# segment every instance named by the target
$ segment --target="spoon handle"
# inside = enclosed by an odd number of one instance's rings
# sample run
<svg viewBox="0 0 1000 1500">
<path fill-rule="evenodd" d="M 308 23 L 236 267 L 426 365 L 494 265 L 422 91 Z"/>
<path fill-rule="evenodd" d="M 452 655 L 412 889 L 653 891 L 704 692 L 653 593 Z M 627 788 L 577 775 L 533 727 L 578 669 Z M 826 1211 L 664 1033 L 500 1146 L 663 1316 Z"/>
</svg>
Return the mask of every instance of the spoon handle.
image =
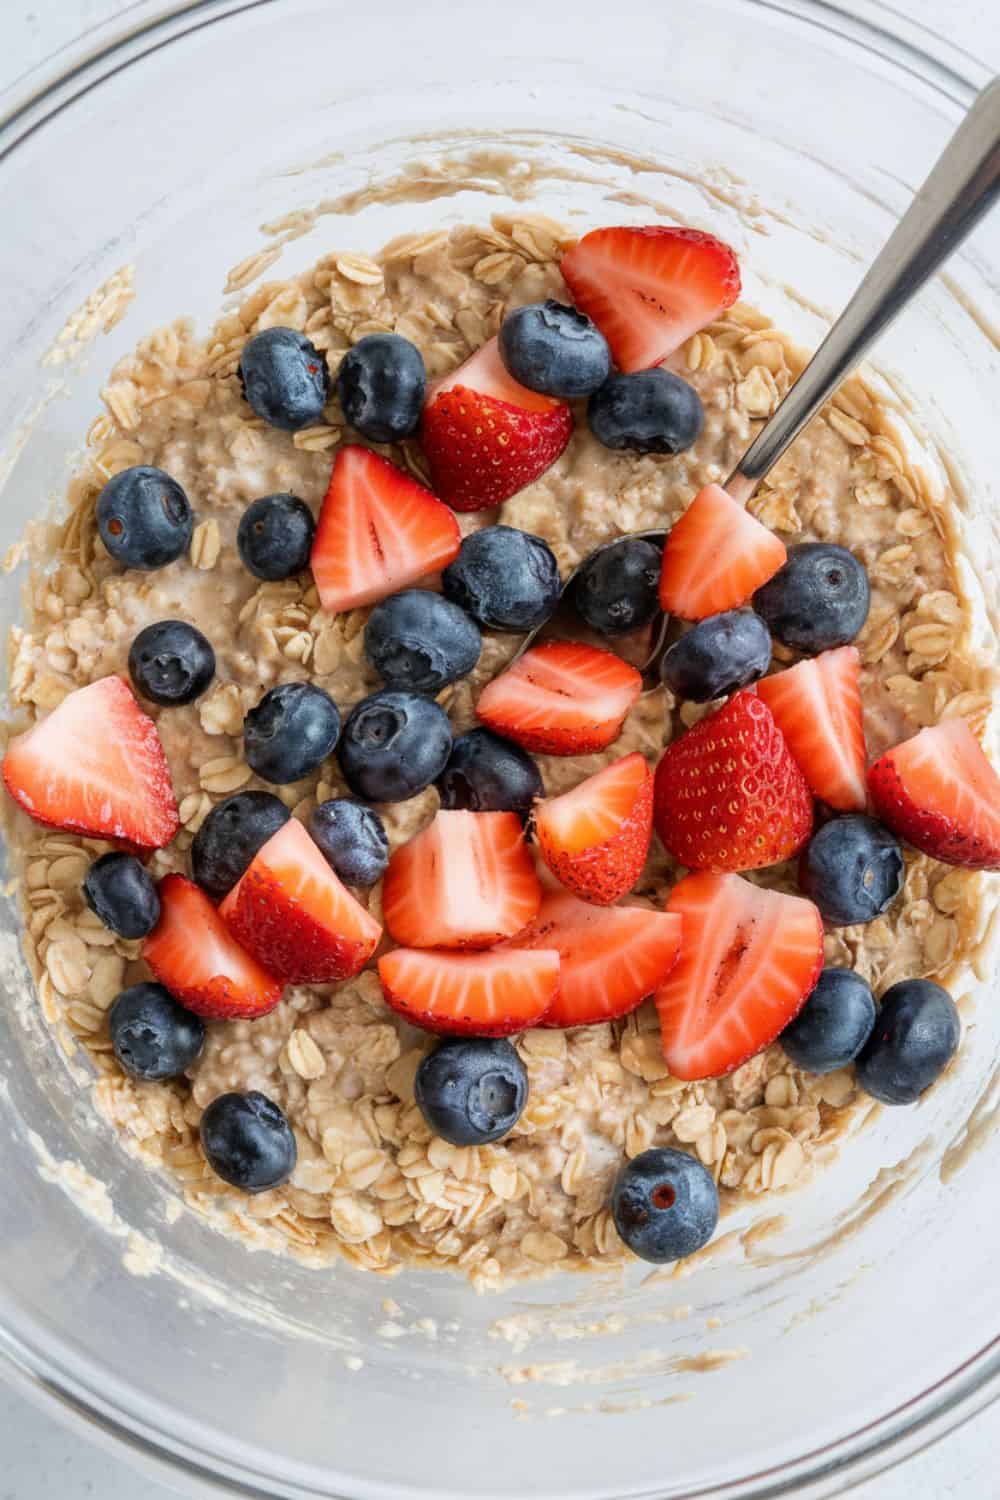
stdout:
<svg viewBox="0 0 1000 1500">
<path fill-rule="evenodd" d="M 726 486 L 736 499 L 745 500 L 811 418 L 857 364 L 883 330 L 956 249 L 1000 196 L 1000 78 L 996 78 L 981 92 L 849 302 L 810 361 L 741 460 Z"/>
</svg>

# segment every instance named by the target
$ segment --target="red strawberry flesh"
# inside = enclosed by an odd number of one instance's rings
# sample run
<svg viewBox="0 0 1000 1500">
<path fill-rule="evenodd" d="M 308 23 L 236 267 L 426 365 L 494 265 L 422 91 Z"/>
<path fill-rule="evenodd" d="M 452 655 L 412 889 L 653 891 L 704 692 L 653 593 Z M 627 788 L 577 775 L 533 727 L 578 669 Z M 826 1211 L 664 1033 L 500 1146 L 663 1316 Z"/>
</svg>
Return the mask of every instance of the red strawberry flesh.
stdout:
<svg viewBox="0 0 1000 1500">
<path fill-rule="evenodd" d="M 553 950 L 522 950 L 506 947 L 486 952 L 460 953 L 398 948 L 383 956 L 377 964 L 386 1002 L 412 1024 L 434 1032 L 459 1035 L 504 1036 L 537 1025 L 553 1003 L 559 988 L 559 953 Z"/>
<path fill-rule="evenodd" d="M 180 826 L 168 763 L 155 724 L 141 709 L 129 685 L 119 676 L 107 676 L 69 694 L 53 711 L 11 742 L 3 760 L 3 781 L 16 803 L 36 821 L 50 827 L 117 842 L 141 852 L 163 847 L 171 841 Z"/>
<path fill-rule="evenodd" d="M 458 554 L 461 538 L 455 516 L 435 495 L 390 462 L 360 445 L 347 445 L 338 452 L 318 521 L 310 563 L 323 608 L 333 613 L 377 602 L 443 569 Z"/>
<path fill-rule="evenodd" d="M 860 682 L 860 655 L 854 646 L 846 646 L 822 654 L 762 680 L 757 686 L 758 696 L 766 703 L 814 794 L 838 811 L 865 811 L 868 800 L 866 775 L 867 761 Z"/>
<path fill-rule="evenodd" d="M 899 836 L 934 859 L 969 869 L 1000 869 L 1000 779 L 965 720 L 953 717 L 925 730 L 883 755 L 869 771 L 869 786 L 876 814 Z"/>
<path fill-rule="evenodd" d="M 605 905 L 613 904 L 634 887 L 645 863 L 652 834 L 653 776 L 642 754 L 634 753 L 612 763 L 567 792 L 539 803 L 535 811 L 535 829 L 542 857 L 556 878 L 583 900 Z"/>
<path fill-rule="evenodd" d="M 196 884 L 181 875 L 167 875 L 158 886 L 162 912 L 157 925 L 143 945 L 143 957 L 155 976 L 184 1006 L 206 1019 L 254 1019 L 273 1010 L 280 1000 L 284 989 L 280 979 L 267 971 L 237 943 L 208 897 Z"/>
<path fill-rule="evenodd" d="M 641 693 L 642 681 L 639 672 L 609 651 L 578 642 L 546 641 L 529 649 L 484 689 L 477 704 L 477 715 L 489 728 L 532 751 L 560 755 L 587 754 L 605 749 L 618 737 L 627 714 Z"/>
<path fill-rule="evenodd" d="M 578 307 L 595 322 L 608 341 L 619 370 L 629 373 L 658 364 L 735 302 L 741 290 L 738 261 L 731 248 L 709 234 L 688 228 L 667 226 L 607 227 L 587 233 L 562 259 L 561 271 Z"/>
<path fill-rule="evenodd" d="M 786 546 L 716 483 L 702 489 L 670 531 L 664 549 L 659 595 L 662 610 L 692 622 L 739 607 L 750 599 L 753 593 L 777 573 L 787 560 Z"/>
<path fill-rule="evenodd" d="M 600 907 L 579 900 L 566 891 L 546 889 L 536 921 L 513 940 L 513 945 L 522 948 L 551 948 L 559 951 L 561 966 L 560 992 L 540 1024 L 557 1028 L 596 1024 L 614 1019 L 634 1010 L 666 978 L 677 958 L 681 939 L 682 922 L 678 915 L 635 905 Z"/>
<path fill-rule="evenodd" d="M 660 1021 L 664 1056 L 673 1076 L 684 1081 L 728 1074 L 771 1043 L 794 1018 L 814 988 L 823 966 L 823 925 L 817 908 L 806 899 L 756 887 L 738 875 L 698 873 L 682 879 L 671 894 L 667 909 L 681 917 L 683 925 L 679 959 L 655 995 Z"/>
<path fill-rule="evenodd" d="M 291 818 L 263 845 L 241 879 L 219 908 L 233 936 L 262 964 L 286 982 L 299 984 L 339 982 L 358 973 L 373 955 L 381 937 L 381 925 L 343 885 L 300 822 Z"/>
</svg>

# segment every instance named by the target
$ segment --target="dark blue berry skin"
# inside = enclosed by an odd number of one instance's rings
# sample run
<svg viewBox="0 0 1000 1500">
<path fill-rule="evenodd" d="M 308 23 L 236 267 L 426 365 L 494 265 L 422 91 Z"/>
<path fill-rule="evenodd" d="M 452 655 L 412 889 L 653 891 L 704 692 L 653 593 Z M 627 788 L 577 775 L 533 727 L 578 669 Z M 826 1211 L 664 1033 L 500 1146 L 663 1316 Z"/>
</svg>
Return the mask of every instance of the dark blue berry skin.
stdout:
<svg viewBox="0 0 1000 1500">
<path fill-rule="evenodd" d="M 122 1068 L 133 1077 L 148 1081 L 159 1081 L 179 1076 L 189 1068 L 201 1051 L 205 1036 L 205 1026 L 200 1018 L 184 1008 L 162 985 L 155 983 L 139 983 L 121 992 L 109 1012 L 109 1030 L 114 1052 Z"/>
<path fill-rule="evenodd" d="M 245 397 L 252 410 L 271 425 L 287 431 L 294 431 L 320 422 L 329 394 L 329 373 L 325 357 L 304 334 L 288 327 L 272 327 L 257 333 L 248 340 L 241 355 L 239 373 Z"/>
<path fill-rule="evenodd" d="M 341 726 L 340 713 L 332 698 L 316 685 L 304 682 L 291 682 L 272 688 L 246 716 L 244 722 L 244 751 L 247 763 L 259 777 L 275 784 L 288 784 L 299 780 L 314 770 L 333 752 L 339 738 Z"/>
<path fill-rule="evenodd" d="M 954 1002 L 946 990 L 929 979 L 914 979 L 896 983 L 883 996 L 874 1028 L 857 1061 L 856 1075 L 859 1084 L 869 1095 L 888 1105 L 905 1105 L 915 1102 L 939 1077 L 958 1048 L 961 1037 L 961 1022 Z"/>
<path fill-rule="evenodd" d="M 530 755 L 519 746 L 481 726 L 466 732 L 455 740 L 448 763 L 436 782 L 442 808 L 480 812 L 497 811 L 514 811 L 526 819 L 536 800 L 544 795 L 544 785 L 537 765 Z"/>
<path fill-rule="evenodd" d="M 211 810 L 194 837 L 191 852 L 193 879 L 216 902 L 220 902 L 237 883 L 261 848 L 289 820 L 290 812 L 277 796 L 259 789 L 237 793 L 223 800 Z"/>
<path fill-rule="evenodd" d="M 440 1137 L 457 1146 L 481 1145 L 498 1140 L 510 1131 L 523 1111 L 528 1095 L 527 1071 L 513 1045 L 505 1039 L 471 1037 L 443 1039 L 423 1058 L 416 1072 L 414 1090 L 416 1101 L 429 1127 Z"/>
<path fill-rule="evenodd" d="M 557 561 L 548 544 L 540 537 L 504 525 L 494 525 L 475 532 L 464 538 L 458 557 L 443 571 L 442 582 L 445 595 L 485 627 L 505 631 L 527 632 L 544 623 L 554 611 L 561 595 L 561 581 Z"/>
<path fill-rule="evenodd" d="M 772 656 L 771 635 L 761 618 L 750 610 L 735 610 L 710 617 L 696 624 L 671 646 L 661 660 L 661 680 L 680 699 L 697 702 L 707 702 L 726 696 L 760 679 L 769 669 Z"/>
<path fill-rule="evenodd" d="M 626 537 L 595 552 L 583 565 L 572 582 L 571 597 L 576 611 L 590 628 L 607 637 L 619 636 L 646 626 L 659 611 L 658 588 L 662 562 L 662 551 L 650 542 L 640 538 Z"/>
<path fill-rule="evenodd" d="M 162 470 L 148 466 L 137 466 L 118 472 L 105 486 L 98 499 L 96 515 L 100 536 L 111 557 L 125 566 L 148 571 L 160 568 L 174 561 L 188 550 L 193 532 L 194 518 L 188 498 L 179 484 Z"/>
<path fill-rule="evenodd" d="M 382 690 L 357 704 L 346 721 L 338 752 L 341 769 L 352 793 L 366 801 L 391 803 L 411 798 L 432 783 L 445 767 L 452 747 L 452 731 L 446 712 L 430 698 L 397 690 Z"/>
<path fill-rule="evenodd" d="M 704 424 L 704 409 L 695 388 L 670 371 L 659 367 L 633 373 L 612 375 L 590 399 L 588 406 L 588 421 L 593 435 L 606 447 L 617 450 L 626 449 L 642 453 L 677 454 L 692 446 L 701 434 Z"/>
<path fill-rule="evenodd" d="M 509 313 L 501 325 L 498 341 L 499 354 L 508 372 L 521 384 L 534 391 L 565 400 L 587 397 L 605 383 L 613 366 L 608 343 L 592 321 L 573 307 L 550 300 L 521 307 Z"/>
<path fill-rule="evenodd" d="M 281 1108 L 261 1092 L 252 1091 L 244 1094 L 233 1092 L 221 1095 L 212 1101 L 203 1113 L 200 1125 L 201 1144 L 210 1167 L 218 1176 L 231 1185 L 250 1193 L 266 1191 L 288 1180 L 296 1165 L 297 1149 L 294 1134 Z"/>
<path fill-rule="evenodd" d="M 711 1173 L 695 1157 L 673 1149 L 649 1148 L 622 1166 L 612 1188 L 611 1207 L 616 1227 L 624 1243 L 640 1258 L 655 1263 L 673 1262 L 693 1253 L 710 1241 L 719 1219 L 719 1195 Z"/>
<path fill-rule="evenodd" d="M 365 649 L 368 660 L 389 687 L 420 693 L 436 694 L 442 687 L 468 674 L 478 662 L 481 649 L 481 636 L 478 626 L 461 608 L 441 595 L 428 590 L 407 589 L 378 603 L 371 612 L 365 630 Z"/>
<path fill-rule="evenodd" d="M 191 703 L 205 691 L 215 675 L 216 661 L 214 650 L 205 636 L 193 626 L 182 620 L 165 620 L 146 626 L 135 638 L 129 651 L 128 666 L 130 676 L 137 693 L 161 706 L 179 706 Z"/>
<path fill-rule="evenodd" d="M 128 941 L 146 937 L 160 919 L 160 902 L 154 882 L 140 862 L 133 856 L 113 851 L 100 857 L 91 865 L 83 882 L 83 894 L 88 905 L 109 929 Z"/>
<path fill-rule="evenodd" d="M 884 825 L 863 814 L 850 814 L 833 818 L 816 832 L 803 851 L 799 866 L 799 883 L 801 891 L 816 904 L 825 922 L 833 926 L 848 926 L 872 921 L 888 909 L 900 894 L 905 880 L 905 867 L 900 843 Z"/>
<path fill-rule="evenodd" d="M 378 333 L 364 337 L 347 353 L 338 371 L 337 388 L 345 419 L 363 436 L 374 443 L 393 443 L 411 435 L 419 425 L 426 393 L 426 372 L 423 357 L 415 345 L 400 335 L 389 333 Z"/>
<path fill-rule="evenodd" d="M 309 507 L 300 499 L 288 493 L 277 493 L 254 500 L 241 517 L 237 533 L 237 547 L 243 564 L 252 575 L 266 581 L 284 580 L 304 571 L 308 566 L 315 529 L 315 522 Z"/>
<path fill-rule="evenodd" d="M 315 842 L 339 878 L 348 885 L 366 887 L 374 885 L 383 875 L 389 860 L 389 841 L 382 821 L 373 808 L 347 798 L 337 798 L 320 803 L 311 814 L 310 831 Z"/>
<path fill-rule="evenodd" d="M 781 1034 L 779 1039 L 786 1054 L 797 1067 L 814 1074 L 825 1074 L 848 1066 L 857 1056 L 869 1038 L 876 1019 L 876 1009 L 871 987 L 860 975 L 849 969 L 831 967 L 824 969 L 816 987 L 797 1016 Z"/>
<path fill-rule="evenodd" d="M 870 606 L 870 586 L 865 568 L 848 550 L 834 544 L 813 542 L 789 548 L 788 561 L 753 597 L 753 608 L 765 621 L 774 637 L 788 647 L 809 655 L 848 644 L 856 638 L 866 622 Z"/>
</svg>

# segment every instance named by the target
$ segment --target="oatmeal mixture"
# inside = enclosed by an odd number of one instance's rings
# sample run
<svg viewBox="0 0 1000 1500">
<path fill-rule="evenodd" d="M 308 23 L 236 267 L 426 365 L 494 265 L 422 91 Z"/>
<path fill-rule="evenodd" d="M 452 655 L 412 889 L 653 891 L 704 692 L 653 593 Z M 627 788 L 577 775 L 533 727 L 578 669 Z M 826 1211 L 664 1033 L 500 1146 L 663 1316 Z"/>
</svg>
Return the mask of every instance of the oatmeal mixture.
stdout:
<svg viewBox="0 0 1000 1500">
<path fill-rule="evenodd" d="M 413 1099 L 414 1070 L 431 1042 L 386 1007 L 374 968 L 338 987 L 295 988 L 262 1020 L 214 1023 L 187 1080 L 139 1083 L 119 1070 L 107 1032 L 106 1012 L 123 986 L 149 976 L 134 944 L 115 937 L 82 902 L 81 879 L 103 843 L 40 829 L 17 813 L 11 836 L 22 864 L 27 940 L 45 1016 L 67 1044 L 84 1047 L 95 1068 L 94 1103 L 145 1160 L 173 1176 L 190 1204 L 243 1231 L 264 1220 L 307 1260 L 342 1255 L 363 1268 L 389 1273 L 404 1262 L 457 1267 L 484 1287 L 549 1266 L 607 1265 L 628 1258 L 607 1206 L 610 1180 L 622 1161 L 653 1145 L 680 1145 L 709 1167 L 725 1200 L 773 1193 L 803 1179 L 833 1154 L 856 1101 L 852 1071 L 806 1076 L 774 1045 L 726 1078 L 685 1084 L 668 1075 L 651 1002 L 620 1022 L 569 1031 L 533 1029 L 515 1039 L 530 1078 L 529 1104 L 508 1138 L 490 1146 L 457 1148 L 432 1135 Z M 272 325 L 304 330 L 335 370 L 342 354 L 367 333 L 394 330 L 420 346 L 431 378 L 450 371 L 495 333 L 510 307 L 566 295 L 557 260 L 574 238 L 545 217 L 526 215 L 394 241 L 376 258 L 333 252 L 297 279 L 258 286 L 202 340 L 184 319 L 151 334 L 112 372 L 51 565 L 34 569 L 28 619 L 10 638 L 11 734 L 53 709 L 71 689 L 125 669 L 130 642 L 144 625 L 174 615 L 198 625 L 216 648 L 217 679 L 191 707 L 147 710 L 157 720 L 179 801 L 182 833 L 149 864 L 154 876 L 187 868 L 191 840 L 215 802 L 259 783 L 242 757 L 242 717 L 271 685 L 308 677 L 345 709 L 380 685 L 363 654 L 364 608 L 334 617 L 322 611 L 310 575 L 260 585 L 240 563 L 234 536 L 243 509 L 260 495 L 288 490 L 318 509 L 345 423 L 334 399 L 319 425 L 291 434 L 266 426 L 244 402 L 235 369 L 247 337 Z M 835 540 L 852 549 L 870 573 L 873 606 L 861 638 L 866 729 L 872 757 L 922 727 L 959 714 L 981 730 L 991 706 L 986 677 L 967 652 L 968 609 L 957 587 L 946 494 L 933 496 L 895 441 L 889 415 L 860 378 L 850 380 L 749 502 L 751 511 L 786 541 Z M 801 367 L 804 356 L 755 309 L 741 303 L 687 343 L 671 363 L 699 391 L 707 416 L 702 437 L 678 458 L 608 451 L 579 422 L 566 452 L 545 475 L 488 517 L 545 537 L 566 574 L 601 542 L 625 532 L 671 525 L 703 484 L 724 479 Z M 974 945 L 981 877 L 908 850 L 905 894 L 879 920 L 827 934 L 826 961 L 855 968 L 880 992 L 902 977 L 949 975 Z M 110 476 L 137 463 L 166 469 L 190 496 L 197 520 L 188 559 L 152 575 L 121 571 L 106 555 L 95 528 L 95 499 Z M 209 1170 L 197 1138 L 201 1111 L 222 1091 L 257 1089 L 281 1105 L 295 1130 L 299 1159 L 290 1183 L 252 1198 L 235 1192 Z M 671 737 L 712 707 L 673 701 L 662 689 L 641 697 L 612 750 L 580 759 L 538 757 L 548 793 L 560 791 L 633 749 L 654 762 Z M 473 725 L 476 696 L 512 655 L 519 638 L 487 632 L 476 671 L 439 695 L 458 732 Z M 273 788 L 298 818 L 347 789 L 333 759 L 301 783 Z M 430 821 L 439 802 L 434 788 L 383 810 L 393 849 Z M 656 843 L 635 894 L 663 903 L 673 880 L 670 864 Z M 426 481 L 420 446 L 410 440 L 382 452 Z M 790 866 L 752 873 L 753 881 L 795 891 Z M 483 513 L 458 517 L 465 532 L 484 524 Z M 248 262 L 234 285 L 245 288 L 258 268 Z M 381 917 L 379 886 L 368 904 Z"/>
</svg>

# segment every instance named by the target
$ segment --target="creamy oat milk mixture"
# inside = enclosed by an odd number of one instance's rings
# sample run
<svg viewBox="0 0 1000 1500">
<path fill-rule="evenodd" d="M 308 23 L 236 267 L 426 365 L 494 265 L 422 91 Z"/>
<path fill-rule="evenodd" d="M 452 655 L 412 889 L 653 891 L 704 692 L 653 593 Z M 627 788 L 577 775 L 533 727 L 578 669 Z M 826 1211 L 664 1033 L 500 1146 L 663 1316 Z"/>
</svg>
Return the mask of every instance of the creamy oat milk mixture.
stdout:
<svg viewBox="0 0 1000 1500">
<path fill-rule="evenodd" d="M 667 1070 L 652 1002 L 610 1025 L 525 1031 L 514 1040 L 531 1082 L 527 1107 L 505 1140 L 459 1148 L 432 1134 L 414 1100 L 414 1072 L 433 1041 L 386 1005 L 374 966 L 340 986 L 290 987 L 276 1010 L 256 1021 L 209 1022 L 204 1050 L 184 1078 L 137 1082 L 117 1065 L 106 1016 L 121 988 L 149 976 L 138 943 L 117 938 L 82 901 L 81 879 L 104 843 L 39 827 L 17 812 L 9 833 L 23 872 L 26 941 L 44 1011 L 57 1036 L 86 1050 L 94 1067 L 93 1101 L 147 1167 L 169 1173 L 189 1204 L 243 1233 L 266 1221 L 296 1256 L 391 1272 L 404 1263 L 457 1268 L 484 1288 L 549 1267 L 607 1266 L 630 1258 L 607 1207 L 611 1180 L 623 1162 L 652 1146 L 678 1146 L 707 1166 L 726 1201 L 777 1193 L 823 1169 L 844 1134 L 859 1098 L 852 1068 L 817 1076 L 797 1070 L 777 1043 L 724 1077 L 685 1084 Z M 144 707 L 158 725 L 179 803 L 181 833 L 149 862 L 153 875 L 189 871 L 190 842 L 214 804 L 240 789 L 269 789 L 303 820 L 318 802 L 348 793 L 333 756 L 304 780 L 275 788 L 257 779 L 243 757 L 243 717 L 274 684 L 309 679 L 329 692 L 343 711 L 381 685 L 362 649 L 367 608 L 325 613 L 310 574 L 262 584 L 242 566 L 234 538 L 243 509 L 260 495 L 289 491 L 318 511 L 339 446 L 352 437 L 332 396 L 320 423 L 293 433 L 266 425 L 245 402 L 236 369 L 247 338 L 276 325 L 305 331 L 335 371 L 346 350 L 368 333 L 394 330 L 420 347 L 431 379 L 449 373 L 495 333 L 509 309 L 552 297 L 569 302 L 558 261 L 574 237 L 543 216 L 527 215 L 396 240 L 375 258 L 330 252 L 298 279 L 259 285 L 203 339 L 184 318 L 151 334 L 111 372 L 54 556 L 32 572 L 28 615 L 9 640 L 11 735 L 52 711 L 72 689 L 126 669 L 130 643 L 143 626 L 173 616 L 197 624 L 214 646 L 218 666 L 211 687 L 188 708 Z M 968 648 L 969 611 L 957 584 L 948 490 L 934 494 L 903 452 L 888 412 L 861 378 L 851 379 L 756 492 L 748 508 L 789 546 L 810 539 L 843 543 L 866 566 L 872 587 L 871 613 L 858 641 L 869 757 L 943 719 L 961 715 L 980 731 L 990 710 L 989 682 Z M 671 526 L 703 485 L 724 479 L 804 363 L 802 354 L 755 309 L 739 301 L 675 353 L 669 364 L 696 388 L 706 409 L 703 435 L 678 457 L 608 450 L 579 418 L 566 451 L 548 471 L 495 511 L 460 515 L 463 533 L 498 520 L 547 539 L 565 576 L 600 543 L 626 532 Z M 904 893 L 873 923 L 827 930 L 826 962 L 856 969 L 880 993 L 899 979 L 953 974 L 977 941 L 982 877 L 907 849 Z M 106 555 L 94 522 L 97 497 L 110 476 L 139 463 L 165 469 L 190 496 L 196 523 L 188 557 L 156 572 L 124 571 Z M 280 1106 L 295 1131 L 298 1161 L 288 1183 L 251 1197 L 230 1188 L 206 1164 L 198 1124 L 209 1101 L 229 1090 L 259 1090 Z M 674 700 L 663 688 L 639 698 L 612 748 L 587 757 L 538 756 L 547 793 L 562 791 L 633 750 L 655 765 L 665 744 L 714 706 Z M 485 630 L 479 666 L 439 695 L 457 734 L 475 724 L 476 697 L 518 648 L 519 637 Z M 432 820 L 439 798 L 434 788 L 380 809 L 394 850 Z M 662 906 L 677 875 L 656 839 L 635 895 Z M 378 450 L 424 482 L 428 474 L 418 440 Z M 754 883 L 795 892 L 793 863 L 750 874 Z M 381 887 L 361 897 L 379 919 Z M 775 668 L 792 658 L 778 646 Z"/>
</svg>

